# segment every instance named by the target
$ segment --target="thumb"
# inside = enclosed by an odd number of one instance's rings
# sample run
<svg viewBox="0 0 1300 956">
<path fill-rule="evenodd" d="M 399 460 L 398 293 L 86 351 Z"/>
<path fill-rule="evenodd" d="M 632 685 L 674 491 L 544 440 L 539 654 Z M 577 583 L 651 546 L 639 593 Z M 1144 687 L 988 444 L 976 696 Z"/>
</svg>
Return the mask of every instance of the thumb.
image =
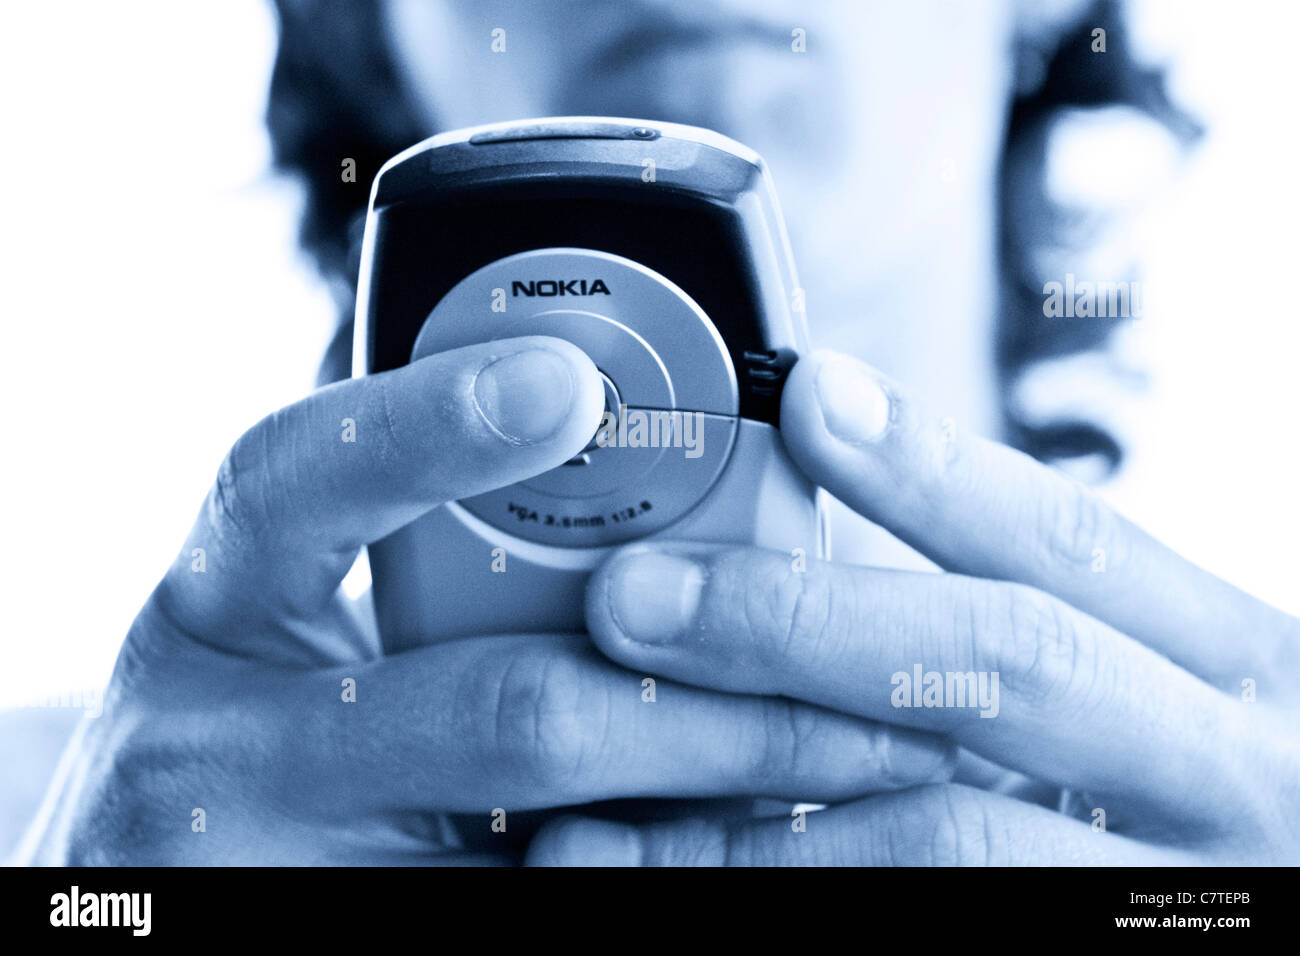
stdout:
<svg viewBox="0 0 1300 956">
<path fill-rule="evenodd" d="M 434 355 L 393 371 L 336 383 L 263 419 L 239 439 L 226 458 L 184 548 L 159 588 L 176 623 L 219 644 L 261 619 L 307 616 L 325 607 L 361 545 L 380 539 L 440 504 L 508 485 L 562 464 L 579 451 L 597 429 L 605 398 L 598 372 L 584 352 L 564 340 L 539 336 L 482 343 Z M 195 551 L 203 553 L 203 573 L 195 573 Z"/>
</svg>

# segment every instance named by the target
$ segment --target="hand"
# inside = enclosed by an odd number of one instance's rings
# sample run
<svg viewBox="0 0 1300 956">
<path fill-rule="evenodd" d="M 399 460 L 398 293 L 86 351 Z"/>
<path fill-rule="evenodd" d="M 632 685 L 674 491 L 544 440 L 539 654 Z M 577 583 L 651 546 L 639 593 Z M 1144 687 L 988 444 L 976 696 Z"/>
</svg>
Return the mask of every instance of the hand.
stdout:
<svg viewBox="0 0 1300 956">
<path fill-rule="evenodd" d="M 433 356 L 388 373 L 337 383 L 264 419 L 241 438 L 228 455 L 181 553 L 136 619 L 123 645 L 100 719 L 86 722 L 26 858 L 37 863 L 103 864 L 396 863 L 509 859 L 510 837 L 492 834 L 492 811 L 504 808 L 508 835 L 516 812 L 628 796 L 714 797 L 750 794 L 832 800 L 949 776 L 952 753 L 944 740 L 802 703 L 667 685 L 673 708 L 648 707 L 641 700 L 640 677 L 608 663 L 579 635 L 511 635 L 453 641 L 386 658 L 380 656 L 373 628 L 338 591 L 359 550 L 440 504 L 539 474 L 576 454 L 594 432 L 604 401 L 599 375 L 585 354 L 559 339 L 528 338 L 494 342 Z M 486 845 L 503 849 L 471 858 L 445 814 L 477 814 Z M 356 441 L 343 441 L 348 419 Z M 356 702 L 344 701 L 351 681 Z"/>
<path fill-rule="evenodd" d="M 927 555 L 950 573 L 924 574 L 822 563 L 793 571 L 790 556 L 753 550 L 637 546 L 620 553 L 593 578 L 588 595 L 588 627 L 603 653 L 628 667 L 700 687 L 745 694 L 779 695 L 837 712 L 950 735 L 980 757 L 1074 792 L 1072 817 L 1007 795 L 955 784 L 932 785 L 839 804 L 807 818 L 803 833 L 787 818 L 726 824 L 694 820 L 640 828 L 568 818 L 545 826 L 529 850 L 531 862 L 914 864 L 1032 864 L 1297 863 L 1300 848 L 1300 621 L 1262 604 L 1172 553 L 1067 478 L 1006 447 L 963 434 L 926 414 L 898 385 L 846 357 L 819 353 L 795 367 L 783 398 L 782 427 L 788 449 L 804 471 L 841 500 Z M 904 682 L 920 671 L 984 675 L 988 704 L 955 707 L 956 682 L 944 706 L 926 706 Z M 665 692 L 659 704 L 667 712 L 677 705 Z"/>
</svg>

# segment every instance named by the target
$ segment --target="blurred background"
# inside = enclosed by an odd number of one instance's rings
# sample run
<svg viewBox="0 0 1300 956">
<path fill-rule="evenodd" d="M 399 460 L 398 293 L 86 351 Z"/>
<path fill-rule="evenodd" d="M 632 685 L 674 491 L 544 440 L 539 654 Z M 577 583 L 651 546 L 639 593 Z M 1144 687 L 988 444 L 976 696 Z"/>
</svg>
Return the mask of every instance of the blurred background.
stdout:
<svg viewBox="0 0 1300 956">
<path fill-rule="evenodd" d="M 272 9 L 260 0 L 183 3 L 136 0 L 130 4 L 75 3 L 11 5 L 0 41 L 0 81 L 6 193 L 0 243 L 7 373 L 0 381 L 5 436 L 0 519 L 6 545 L 0 564 L 5 610 L 0 665 L 0 709 L 101 688 L 132 618 L 179 547 L 227 447 L 260 416 L 307 393 L 335 320 L 332 298 L 295 244 L 300 188 L 272 174 L 263 114 L 277 26 Z M 1219 4 L 1171 1 L 1132 3 L 1133 41 L 1144 60 L 1168 67 L 1171 92 L 1207 131 L 1175 181 L 1139 184 L 1152 201 L 1128 238 L 1144 250 L 1145 313 L 1120 344 L 1141 354 L 1153 378 L 1139 408 L 1124 412 L 1133 451 L 1102 492 L 1125 512 L 1191 559 L 1285 609 L 1300 613 L 1300 511 L 1297 507 L 1300 315 L 1287 287 L 1300 257 L 1300 192 L 1295 177 L 1298 5 L 1274 0 Z M 1067 150 L 1053 174 L 1062 190 L 1116 196 L 1135 182 L 1120 123 L 1114 138 Z"/>
</svg>

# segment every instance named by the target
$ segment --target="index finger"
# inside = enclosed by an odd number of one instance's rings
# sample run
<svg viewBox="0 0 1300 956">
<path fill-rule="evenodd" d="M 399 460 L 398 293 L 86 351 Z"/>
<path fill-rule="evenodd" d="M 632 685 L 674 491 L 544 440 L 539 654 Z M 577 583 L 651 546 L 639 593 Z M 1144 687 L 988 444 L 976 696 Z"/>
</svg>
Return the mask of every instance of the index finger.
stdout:
<svg viewBox="0 0 1300 956">
<path fill-rule="evenodd" d="M 1236 686 L 1244 676 L 1295 672 L 1300 623 L 1187 561 L 1119 515 L 1083 485 L 1013 449 L 961 431 L 952 420 L 932 416 L 899 385 L 855 359 L 821 351 L 798 363 L 785 388 L 781 415 L 783 439 L 800 468 L 834 495 L 952 572 L 1033 585 L 1147 644 L 1220 687 Z"/>
</svg>

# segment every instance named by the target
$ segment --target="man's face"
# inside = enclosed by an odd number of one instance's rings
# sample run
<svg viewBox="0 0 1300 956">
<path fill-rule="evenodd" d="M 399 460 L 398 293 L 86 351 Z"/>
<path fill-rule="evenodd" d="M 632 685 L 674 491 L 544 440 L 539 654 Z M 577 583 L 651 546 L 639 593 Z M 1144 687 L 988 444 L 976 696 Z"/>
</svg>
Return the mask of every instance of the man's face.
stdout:
<svg viewBox="0 0 1300 956">
<path fill-rule="evenodd" d="M 901 380 L 974 430 L 997 433 L 993 346 L 996 297 L 995 176 L 1010 88 L 1011 0 L 951 0 L 702 2 L 695 0 L 561 0 L 523 4 L 506 0 L 388 0 L 390 37 L 406 81 L 426 114 L 430 131 L 533 116 L 591 114 L 665 120 L 711 127 L 760 151 L 771 167 L 787 218 L 815 345 L 851 351 Z"/>
</svg>

